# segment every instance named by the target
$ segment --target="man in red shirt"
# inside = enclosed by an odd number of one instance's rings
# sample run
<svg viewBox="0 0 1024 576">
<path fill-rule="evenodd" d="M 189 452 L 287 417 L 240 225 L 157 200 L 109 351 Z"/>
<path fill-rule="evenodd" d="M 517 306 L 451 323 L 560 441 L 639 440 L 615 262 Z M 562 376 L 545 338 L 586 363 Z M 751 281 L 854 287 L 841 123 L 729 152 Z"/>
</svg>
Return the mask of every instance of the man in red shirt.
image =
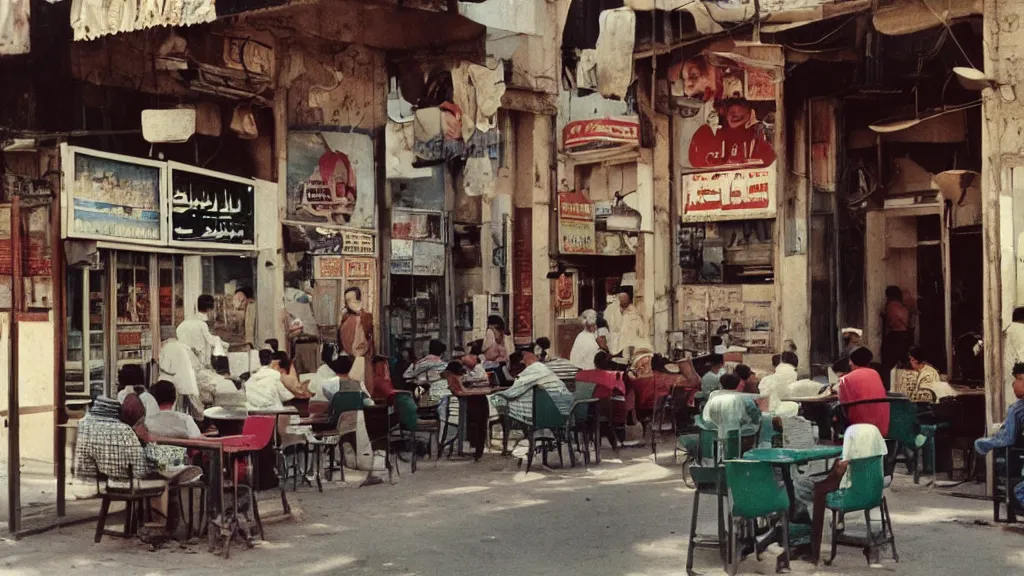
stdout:
<svg viewBox="0 0 1024 576">
<path fill-rule="evenodd" d="M 839 380 L 839 398 L 841 405 L 861 401 L 887 398 L 887 394 L 878 372 L 869 366 L 873 358 L 872 352 L 861 346 L 850 353 L 849 362 L 852 370 Z M 887 435 L 889 427 L 890 411 L 889 403 L 884 402 L 860 404 L 847 409 L 848 417 L 848 424 L 871 424 L 877 427 L 883 436 Z"/>
</svg>

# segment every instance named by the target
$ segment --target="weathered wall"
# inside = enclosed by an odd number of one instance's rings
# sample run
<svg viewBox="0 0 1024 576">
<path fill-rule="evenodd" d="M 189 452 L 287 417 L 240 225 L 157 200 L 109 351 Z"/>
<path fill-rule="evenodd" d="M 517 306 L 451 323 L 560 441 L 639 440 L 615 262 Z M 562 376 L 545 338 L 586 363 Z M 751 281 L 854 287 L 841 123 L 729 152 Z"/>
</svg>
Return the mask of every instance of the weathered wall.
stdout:
<svg viewBox="0 0 1024 576">
<path fill-rule="evenodd" d="M 551 269 L 550 251 L 551 201 L 551 142 L 553 126 L 550 117 L 530 114 L 520 114 L 515 127 L 516 150 L 514 206 L 520 208 L 532 208 L 533 339 L 543 336 L 551 337 L 554 333 L 554 310 L 551 297 L 552 283 L 546 276 Z"/>
<path fill-rule="evenodd" d="M 808 177 L 809 171 L 807 146 L 809 141 L 806 104 L 787 111 L 790 120 L 776 123 L 793 132 L 791 138 L 781 135 L 779 140 L 793 144 L 790 150 L 783 146 L 779 151 L 779 164 L 791 169 L 779 172 L 779 183 L 778 208 L 776 222 L 776 258 L 775 277 L 777 313 L 779 328 L 776 332 L 776 349 L 785 349 L 790 340 L 795 347 L 800 361 L 798 372 L 802 375 L 810 374 L 810 309 L 807 240 L 810 183 Z"/>
</svg>

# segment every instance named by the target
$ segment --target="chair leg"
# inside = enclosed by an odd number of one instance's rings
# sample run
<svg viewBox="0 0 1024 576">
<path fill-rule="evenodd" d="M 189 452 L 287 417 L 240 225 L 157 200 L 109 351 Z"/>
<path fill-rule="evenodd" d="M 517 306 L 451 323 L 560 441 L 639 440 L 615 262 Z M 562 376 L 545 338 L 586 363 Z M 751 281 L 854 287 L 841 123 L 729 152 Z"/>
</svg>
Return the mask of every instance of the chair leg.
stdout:
<svg viewBox="0 0 1024 576">
<path fill-rule="evenodd" d="M 528 474 L 532 465 L 535 449 L 534 431 L 531 428 L 528 433 L 528 447 L 527 462 L 526 473 Z"/>
<path fill-rule="evenodd" d="M 919 458 L 923 457 L 920 450 L 916 449 L 912 449 L 913 465 L 913 469 L 914 483 L 919 485 L 920 481 L 921 462 L 919 462 Z"/>
<path fill-rule="evenodd" d="M 728 532 L 728 541 L 726 553 L 726 571 L 729 576 L 735 576 L 738 570 L 738 566 L 740 562 L 738 551 L 738 531 L 737 519 L 731 517 L 728 523 L 729 534 Z"/>
<path fill-rule="evenodd" d="M 825 561 L 825 565 L 831 565 L 837 553 L 838 527 L 838 513 L 834 510 L 832 511 L 831 548 L 830 558 Z"/>
<path fill-rule="evenodd" d="M 600 453 L 602 441 L 600 433 L 600 419 L 595 417 L 594 430 L 595 456 L 595 465 L 599 465 L 601 461 Z"/>
<path fill-rule="evenodd" d="M 265 540 L 265 535 L 261 518 L 258 507 L 258 499 L 254 488 L 250 486 L 251 506 L 253 513 L 253 517 L 260 535 L 261 540 Z"/>
<path fill-rule="evenodd" d="M 321 476 L 322 474 L 322 454 L 320 445 L 313 446 L 314 460 L 314 465 L 317 487 L 319 492 L 323 493 L 322 480 Z"/>
<path fill-rule="evenodd" d="M 102 499 L 100 512 L 94 537 L 94 543 L 100 543 L 105 530 L 105 526 L 109 511 L 111 500 L 105 496 Z"/>
<path fill-rule="evenodd" d="M 866 544 L 865 555 L 869 565 L 869 567 L 876 553 L 877 546 L 871 525 L 870 510 L 865 510 L 864 512 L 866 527 Z"/>
<path fill-rule="evenodd" d="M 698 513 L 700 497 L 700 493 L 699 488 L 694 490 L 694 499 L 692 509 L 692 513 L 687 555 L 686 568 L 687 574 L 692 575 L 693 561 L 693 555 L 695 548 L 695 543 L 697 532 Z"/>
<path fill-rule="evenodd" d="M 123 529 L 123 536 L 126 538 L 132 534 L 132 527 L 134 522 L 135 514 L 134 502 L 131 499 L 125 502 L 124 522 Z"/>
<path fill-rule="evenodd" d="M 882 519 L 883 523 L 887 528 L 889 540 L 892 548 L 894 561 L 898 563 L 899 561 L 899 557 L 895 541 L 895 536 L 892 529 L 891 517 L 888 510 L 887 501 L 883 495 L 882 504 L 882 511 L 883 517 Z"/>
<path fill-rule="evenodd" d="M 788 512 L 784 511 L 782 515 L 782 540 L 783 558 L 785 558 L 784 567 L 788 571 L 790 568 L 790 562 L 791 558 L 790 554 L 789 537 L 789 521 Z"/>
</svg>

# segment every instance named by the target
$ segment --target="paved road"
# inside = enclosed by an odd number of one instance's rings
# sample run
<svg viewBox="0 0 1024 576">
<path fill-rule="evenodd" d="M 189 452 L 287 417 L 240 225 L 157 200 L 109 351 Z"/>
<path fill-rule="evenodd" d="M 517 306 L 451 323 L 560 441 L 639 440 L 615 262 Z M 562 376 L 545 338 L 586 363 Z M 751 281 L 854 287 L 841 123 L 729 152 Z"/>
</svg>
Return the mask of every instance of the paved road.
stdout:
<svg viewBox="0 0 1024 576">
<path fill-rule="evenodd" d="M 623 461 L 607 462 L 589 471 L 518 473 L 500 457 L 489 455 L 480 463 L 448 462 L 422 467 L 415 477 L 406 471 L 395 485 L 357 489 L 354 482 L 326 486 L 323 494 L 306 488 L 293 495 L 293 503 L 302 510 L 303 519 L 268 526 L 268 541 L 251 550 L 239 550 L 227 561 L 209 556 L 201 545 L 183 549 L 174 546 L 152 551 L 143 544 L 106 537 L 100 545 L 92 544 L 90 525 L 68 528 L 16 542 L 0 540 L 0 575 L 43 576 L 74 569 L 76 574 L 218 574 L 225 569 L 244 574 L 345 575 L 531 576 L 576 574 L 622 576 L 659 576 L 684 574 L 687 532 L 692 494 L 679 479 L 678 468 L 654 465 L 642 449 L 623 451 Z M 912 484 L 901 477 L 889 496 L 901 559 L 898 565 L 884 558 L 881 570 L 910 575 L 960 574 L 997 575 L 1024 574 L 1024 536 L 995 527 L 975 525 L 974 520 L 990 520 L 991 507 L 985 502 L 952 498 Z M 836 565 L 815 570 L 807 563 L 794 563 L 794 574 L 878 574 L 879 568 L 869 569 L 858 549 L 841 548 Z M 714 552 L 699 552 L 696 563 L 700 573 L 721 574 Z M 773 573 L 772 557 L 760 563 L 744 562 L 739 573 Z M 713 516 L 702 516 L 710 529 Z"/>
</svg>

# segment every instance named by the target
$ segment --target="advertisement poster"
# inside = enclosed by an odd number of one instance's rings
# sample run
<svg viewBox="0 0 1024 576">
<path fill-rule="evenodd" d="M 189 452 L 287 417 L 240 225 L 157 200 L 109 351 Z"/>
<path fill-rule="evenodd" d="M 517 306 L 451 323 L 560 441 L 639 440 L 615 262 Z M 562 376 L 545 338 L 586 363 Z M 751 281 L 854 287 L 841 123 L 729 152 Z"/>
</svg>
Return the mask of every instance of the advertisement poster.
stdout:
<svg viewBox="0 0 1024 576">
<path fill-rule="evenodd" d="M 513 280 L 513 299 L 514 317 L 511 323 L 515 344 L 525 344 L 532 341 L 532 317 L 533 313 L 532 290 L 532 208 L 514 208 L 514 214 L 512 266 L 514 271 Z"/>
<path fill-rule="evenodd" d="M 682 175 L 683 213 L 681 217 L 682 222 L 695 222 L 774 217 L 776 202 L 776 171 L 773 167 L 764 169 L 747 169 L 722 172 L 696 173 Z"/>
<path fill-rule="evenodd" d="M 675 114 L 682 117 L 677 126 L 677 166 L 682 172 L 767 167 L 775 163 L 774 143 L 778 88 L 782 75 L 768 65 L 750 61 L 740 61 L 739 57 L 711 52 L 704 52 L 669 68 L 667 74 L 671 106 Z"/>
<path fill-rule="evenodd" d="M 314 278 L 319 279 L 340 279 L 344 278 L 343 271 L 343 259 L 339 256 L 314 256 Z"/>
<path fill-rule="evenodd" d="M 371 258 L 347 258 L 345 261 L 345 277 L 348 279 L 372 279 L 375 275 L 375 260 Z"/>
<path fill-rule="evenodd" d="M 194 167 L 172 162 L 170 166 L 171 199 L 170 214 L 170 244 L 205 246 L 219 245 L 223 247 L 250 248 L 255 244 L 255 218 L 254 195 L 255 183 L 250 180 L 233 178 Z"/>
<path fill-rule="evenodd" d="M 372 139 L 368 135 L 352 132 L 288 132 L 287 197 L 287 219 L 307 222 L 317 222 L 375 230 L 375 174 Z"/>
<path fill-rule="evenodd" d="M 559 246 L 560 253 L 567 254 L 596 254 L 595 217 L 594 205 L 582 192 L 563 192 L 558 195 L 558 203 L 559 217 L 558 224 Z"/>
<path fill-rule="evenodd" d="M 439 242 L 443 242 L 443 218 L 441 212 L 425 212 L 396 209 L 392 211 L 392 239 L 423 240 Z"/>
<path fill-rule="evenodd" d="M 638 118 L 634 116 L 571 121 L 563 129 L 563 139 L 565 150 L 572 152 L 634 146 L 639 146 L 640 140 L 640 127 Z"/>
<path fill-rule="evenodd" d="M 167 238 L 162 213 L 165 198 L 164 179 L 167 164 L 89 150 L 67 147 L 63 165 L 73 167 L 65 172 L 69 180 L 65 186 L 68 197 L 67 236 L 103 240 L 113 239 L 148 244 L 164 244 Z"/>
<path fill-rule="evenodd" d="M 375 255 L 375 238 L 373 235 L 349 231 L 345 231 L 341 233 L 343 240 L 341 253 L 345 255 Z"/>
<path fill-rule="evenodd" d="M 425 242 L 414 242 L 412 249 L 412 274 L 419 276 L 444 276 L 446 252 L 445 245 L 437 243 Z"/>
</svg>

